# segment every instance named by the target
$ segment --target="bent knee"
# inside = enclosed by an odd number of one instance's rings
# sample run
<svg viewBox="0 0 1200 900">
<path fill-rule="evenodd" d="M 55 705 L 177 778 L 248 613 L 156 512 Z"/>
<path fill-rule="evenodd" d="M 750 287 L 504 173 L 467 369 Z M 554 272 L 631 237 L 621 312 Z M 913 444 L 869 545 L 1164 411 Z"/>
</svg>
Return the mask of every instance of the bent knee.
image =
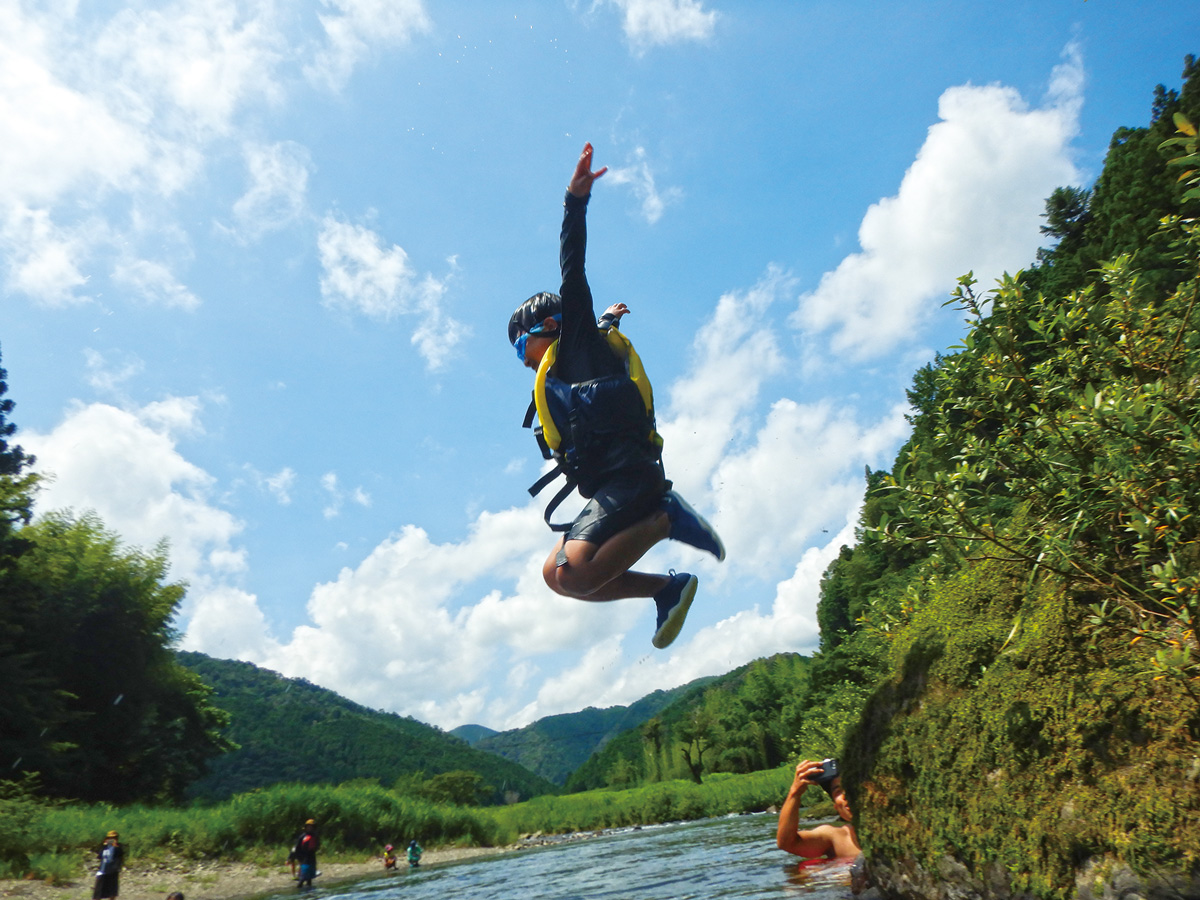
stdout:
<svg viewBox="0 0 1200 900">
<path fill-rule="evenodd" d="M 551 559 L 543 567 L 543 578 L 548 587 L 557 594 L 576 599 L 585 599 L 596 591 L 603 585 L 597 584 L 580 567 L 565 563 L 561 565 L 555 564 Z"/>
<path fill-rule="evenodd" d="M 568 564 L 543 570 L 543 577 L 550 589 L 560 595 L 578 599 L 586 598 L 588 594 L 594 592 L 595 588 L 578 577 Z"/>
</svg>

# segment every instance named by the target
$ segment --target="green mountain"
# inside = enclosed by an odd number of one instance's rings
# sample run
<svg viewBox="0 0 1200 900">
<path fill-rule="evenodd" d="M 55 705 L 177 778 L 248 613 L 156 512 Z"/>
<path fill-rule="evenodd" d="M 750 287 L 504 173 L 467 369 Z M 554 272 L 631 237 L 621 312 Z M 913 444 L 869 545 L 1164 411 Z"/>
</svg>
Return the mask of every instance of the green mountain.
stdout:
<svg viewBox="0 0 1200 900">
<path fill-rule="evenodd" d="M 499 733 L 495 730 L 482 725 L 474 724 L 466 724 L 453 729 L 448 733 L 465 741 L 470 745 L 474 746 L 482 739 L 493 736 Z"/>
<path fill-rule="evenodd" d="M 786 757 L 801 714 L 799 700 L 807 686 L 811 659 L 794 653 L 782 653 L 768 658 L 756 660 L 721 676 L 699 679 L 684 686 L 655 714 L 631 725 L 600 747 L 570 775 L 565 785 L 568 792 L 689 777 L 700 782 L 704 774 L 716 771 L 747 772 L 778 766 Z"/>
<path fill-rule="evenodd" d="M 617 735 L 652 718 L 681 695 L 714 679 L 705 677 L 668 691 L 655 691 L 631 705 L 598 709 L 590 707 L 578 712 L 551 716 L 538 720 L 523 728 L 501 732 L 479 740 L 475 745 L 478 749 L 489 751 L 517 763 L 558 785 L 565 784 L 569 776 L 592 755 Z"/>
<path fill-rule="evenodd" d="M 356 779 L 376 779 L 387 787 L 402 777 L 422 773 L 428 777 L 455 770 L 477 772 L 492 790 L 492 802 L 526 798 L 556 791 L 553 784 L 515 763 L 469 746 L 465 741 L 409 717 L 368 709 L 303 679 L 290 679 L 245 662 L 215 659 L 200 653 L 178 652 L 178 661 L 214 689 L 213 703 L 232 715 L 225 736 L 241 747 L 214 760 L 208 767 L 208 774 L 190 786 L 189 797 L 217 801 L 239 793 L 283 782 L 336 784 Z"/>
</svg>

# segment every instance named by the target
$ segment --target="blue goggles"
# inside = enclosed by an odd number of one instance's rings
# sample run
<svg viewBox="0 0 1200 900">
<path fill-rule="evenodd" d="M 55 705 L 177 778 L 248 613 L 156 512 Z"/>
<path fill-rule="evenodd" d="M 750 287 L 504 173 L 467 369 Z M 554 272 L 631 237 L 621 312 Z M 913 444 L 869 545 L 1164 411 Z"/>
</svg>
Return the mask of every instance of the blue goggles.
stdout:
<svg viewBox="0 0 1200 900">
<path fill-rule="evenodd" d="M 527 340 L 530 335 L 538 335 L 544 333 L 544 322 L 519 335 L 514 344 L 518 358 L 523 363 L 526 357 L 526 346 Z M 553 316 L 554 321 L 561 325 L 562 318 L 561 313 Z"/>
</svg>

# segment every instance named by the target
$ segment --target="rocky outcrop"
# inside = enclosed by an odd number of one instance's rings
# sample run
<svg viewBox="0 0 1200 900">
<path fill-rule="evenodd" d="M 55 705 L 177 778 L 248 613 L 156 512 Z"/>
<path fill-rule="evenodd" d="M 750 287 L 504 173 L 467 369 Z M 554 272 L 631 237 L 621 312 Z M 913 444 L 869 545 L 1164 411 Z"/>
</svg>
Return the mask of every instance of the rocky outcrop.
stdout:
<svg viewBox="0 0 1200 900">
<path fill-rule="evenodd" d="M 865 859 L 861 879 L 855 883 L 861 900 L 870 900 L 875 896 L 892 900 L 1034 900 L 1032 894 L 1012 891 L 1010 874 L 1003 866 L 994 863 L 988 866 L 981 876 L 977 876 L 958 860 L 944 854 L 933 871 L 910 858 L 888 860 L 876 857 Z M 1200 896 L 1200 872 L 1191 875 L 1163 873 L 1157 876 L 1141 877 L 1125 866 L 1099 859 L 1089 861 L 1080 871 L 1075 882 L 1074 900 L 1197 900 Z"/>
</svg>

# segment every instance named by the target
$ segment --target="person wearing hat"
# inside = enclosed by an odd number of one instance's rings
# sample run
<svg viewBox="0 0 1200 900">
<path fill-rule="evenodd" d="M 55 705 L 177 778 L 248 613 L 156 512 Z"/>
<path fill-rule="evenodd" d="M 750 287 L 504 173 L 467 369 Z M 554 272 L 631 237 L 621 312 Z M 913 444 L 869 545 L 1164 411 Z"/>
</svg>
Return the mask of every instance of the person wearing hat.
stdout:
<svg viewBox="0 0 1200 900">
<path fill-rule="evenodd" d="M 852 821 L 852 814 L 842 785 L 837 759 L 827 759 L 820 762 L 805 760 L 798 764 L 793 781 L 780 812 L 777 834 L 777 845 L 779 849 L 807 859 L 856 857 L 862 853 Z M 799 830 L 800 801 L 807 788 L 814 785 L 819 786 L 829 794 L 838 815 L 846 824 L 842 825 L 822 824 L 813 829 Z"/>
<path fill-rule="evenodd" d="M 93 900 L 108 900 L 108 898 L 117 898 L 119 894 L 119 874 L 124 858 L 124 847 L 120 844 L 118 832 L 114 831 L 108 832 L 103 843 L 97 852 L 99 864 L 95 879 L 93 894 Z"/>
<path fill-rule="evenodd" d="M 320 844 L 319 838 L 315 832 L 316 821 L 310 818 L 305 822 L 303 830 L 297 839 L 289 855 L 289 860 L 293 865 L 293 873 L 297 879 L 299 887 L 311 887 L 314 879 L 317 875 L 317 859 L 316 855 Z"/>
<path fill-rule="evenodd" d="M 423 849 L 414 837 L 411 841 L 407 849 L 407 859 L 411 868 L 419 867 L 421 857 L 423 853 Z"/>
<path fill-rule="evenodd" d="M 384 847 L 383 862 L 386 870 L 392 870 L 396 868 L 397 858 L 394 851 L 394 847 L 391 843 Z"/>
</svg>

